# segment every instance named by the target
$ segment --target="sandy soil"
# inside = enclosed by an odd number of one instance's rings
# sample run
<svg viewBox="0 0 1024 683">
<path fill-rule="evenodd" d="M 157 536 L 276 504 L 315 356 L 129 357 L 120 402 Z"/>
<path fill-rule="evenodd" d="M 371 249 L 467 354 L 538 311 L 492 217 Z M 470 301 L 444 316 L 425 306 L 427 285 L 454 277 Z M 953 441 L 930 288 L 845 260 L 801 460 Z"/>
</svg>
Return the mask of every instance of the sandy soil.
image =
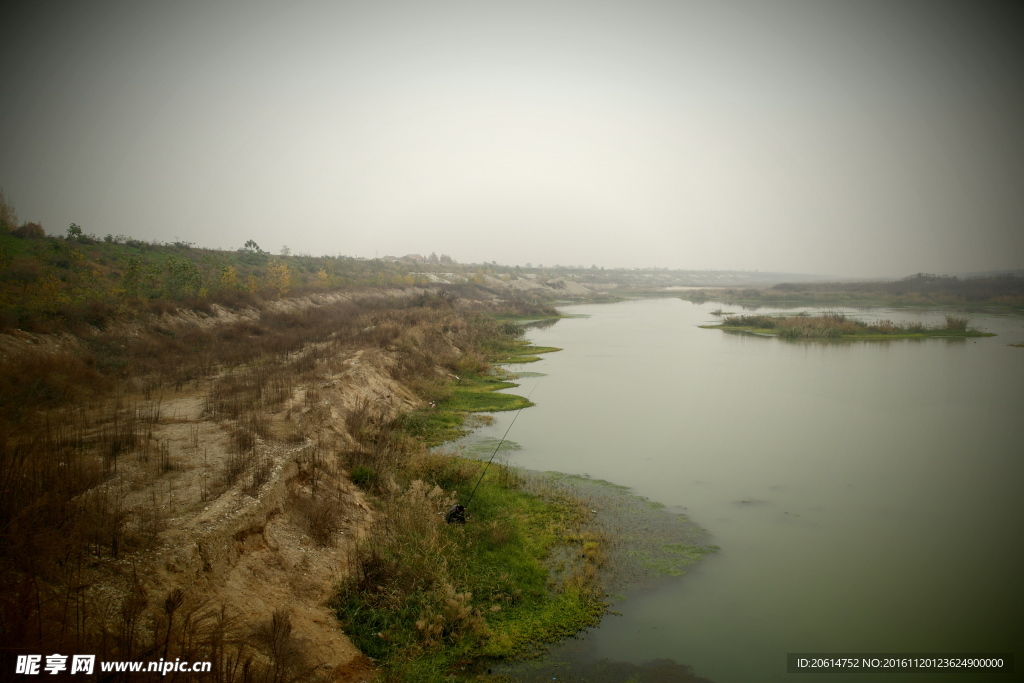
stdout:
<svg viewBox="0 0 1024 683">
<path fill-rule="evenodd" d="M 261 485 L 252 486 L 251 467 L 230 483 L 224 473 L 235 450 L 232 440 L 234 421 L 212 417 L 204 406 L 214 378 L 159 395 L 120 395 L 121 408 L 140 416 L 146 431 L 138 446 L 116 457 L 113 475 L 89 495 L 101 492 L 127 523 L 132 543 L 125 542 L 116 559 L 93 564 L 83 575 L 84 600 L 115 610 L 134 591 L 157 613 L 176 588 L 185 594 L 177 615 L 225 610 L 238 638 L 247 639 L 278 610 L 285 610 L 291 619 L 293 642 L 306 670 L 314 670 L 322 681 L 359 681 L 372 679 L 374 667 L 346 638 L 327 602 L 347 570 L 353 545 L 368 527 L 373 513 L 339 461 L 338 454 L 354 443 L 345 424 L 352 411 L 367 404 L 384 419 L 419 406 L 419 399 L 387 374 L 394 354 L 365 349 L 329 359 L 313 382 L 299 388 L 268 417 L 270 438 L 257 440 L 253 456 L 270 471 Z M 70 351 L 82 342 L 72 335 L 37 335 L 18 331 L 0 336 L 0 355 Z M 160 325 L 215 325 L 258 316 L 258 312 L 217 310 L 212 317 L 189 312 L 160 316 Z M 271 303 L 271 309 L 294 309 L 326 304 L 352 295 L 337 293 Z M 329 524 L 316 527 L 308 512 L 316 501 L 329 508 Z M 373 292 L 369 296 L 415 296 L 420 290 Z M 94 429 L 110 427 L 109 409 Z"/>
<path fill-rule="evenodd" d="M 232 452 L 231 421 L 211 420 L 204 410 L 205 385 L 138 404 L 155 417 L 144 448 L 119 456 L 116 475 L 103 485 L 115 493 L 129 519 L 156 526 L 149 550 L 125 554 L 105 570 L 136 578 L 139 592 L 158 601 L 178 587 L 185 592 L 185 609 L 224 605 L 238 624 L 252 626 L 268 622 L 276 609 L 286 609 L 291 619 L 292 635 L 310 667 L 316 667 L 329 680 L 368 680 L 373 667 L 344 636 L 327 602 L 346 569 L 351 546 L 365 530 L 372 515 L 360 490 L 350 483 L 346 472 L 337 466 L 335 453 L 352 441 L 345 428 L 345 418 L 360 401 L 370 400 L 384 415 L 413 407 L 418 400 L 383 372 L 386 355 L 358 351 L 334 364 L 340 369 L 319 378 L 318 401 L 309 406 L 302 388 L 271 418 L 272 439 L 256 443 L 256 456 L 270 467 L 266 482 L 254 489 L 246 472 L 229 486 L 223 475 Z M 328 534 L 314 538 L 302 506 L 313 499 L 312 471 L 316 471 L 317 498 L 330 500 L 335 524 Z"/>
</svg>

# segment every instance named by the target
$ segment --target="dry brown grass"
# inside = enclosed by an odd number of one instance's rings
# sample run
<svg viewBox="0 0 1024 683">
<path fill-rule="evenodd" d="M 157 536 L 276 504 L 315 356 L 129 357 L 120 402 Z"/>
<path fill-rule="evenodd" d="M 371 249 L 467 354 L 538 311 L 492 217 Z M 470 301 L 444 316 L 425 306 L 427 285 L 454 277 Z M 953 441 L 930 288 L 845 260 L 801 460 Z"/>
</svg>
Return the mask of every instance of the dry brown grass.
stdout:
<svg viewBox="0 0 1024 683">
<path fill-rule="evenodd" d="M 438 378 L 466 367 L 482 368 L 483 359 L 467 350 L 494 331 L 483 321 L 467 322 L 467 314 L 444 296 L 411 300 L 345 301 L 293 313 L 264 311 L 256 318 L 207 325 L 168 318 L 150 328 L 111 326 L 101 334 L 37 347 L 24 344 L 0 359 L 0 640 L 7 646 L 36 652 L 69 650 L 97 653 L 102 659 L 141 659 L 164 656 L 214 661 L 214 681 L 281 680 L 310 673 L 294 655 L 295 636 L 278 613 L 259 626 L 186 583 L 155 594 L 155 581 L 141 574 L 182 518 L 218 505 L 232 489 L 257 499 L 288 462 L 295 470 L 286 499 L 288 516 L 318 546 L 333 547 L 346 523 L 340 510 L 352 508 L 351 496 L 339 483 L 352 468 L 363 467 L 376 473 L 371 488 L 384 506 L 383 549 L 398 536 L 387 529 L 407 524 L 428 547 L 437 529 L 415 516 L 446 501 L 432 491 L 408 493 L 407 467 L 418 457 L 418 466 L 428 470 L 429 456 L 396 428 L 392 396 L 366 396 L 343 409 L 345 435 L 331 432 L 337 421 L 323 404 L 328 396 L 336 402 L 361 366 L 344 359 L 358 357 L 393 382 L 439 388 Z M 202 415 L 184 419 L 169 410 L 187 391 L 200 392 Z M 224 434 L 224 457 L 206 458 L 212 430 Z M 369 567 L 394 559 L 390 551 L 370 555 Z"/>
</svg>

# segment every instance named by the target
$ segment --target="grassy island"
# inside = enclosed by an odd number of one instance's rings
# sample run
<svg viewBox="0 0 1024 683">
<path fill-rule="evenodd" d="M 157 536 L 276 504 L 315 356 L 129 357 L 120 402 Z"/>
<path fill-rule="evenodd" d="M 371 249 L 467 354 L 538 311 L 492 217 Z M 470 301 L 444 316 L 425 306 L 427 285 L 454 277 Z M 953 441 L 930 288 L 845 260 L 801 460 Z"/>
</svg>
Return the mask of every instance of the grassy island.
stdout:
<svg viewBox="0 0 1024 683">
<path fill-rule="evenodd" d="M 720 324 L 701 327 L 736 332 L 744 332 L 793 339 L 857 339 L 861 340 L 933 337 L 965 337 L 996 336 L 991 333 L 982 332 L 969 328 L 969 319 L 951 315 L 945 316 L 945 324 L 930 326 L 918 322 L 910 323 L 896 323 L 890 320 L 882 320 L 870 323 L 851 318 L 839 312 L 827 312 L 815 315 L 805 313 L 778 316 L 760 315 L 734 315 L 724 318 Z"/>
</svg>

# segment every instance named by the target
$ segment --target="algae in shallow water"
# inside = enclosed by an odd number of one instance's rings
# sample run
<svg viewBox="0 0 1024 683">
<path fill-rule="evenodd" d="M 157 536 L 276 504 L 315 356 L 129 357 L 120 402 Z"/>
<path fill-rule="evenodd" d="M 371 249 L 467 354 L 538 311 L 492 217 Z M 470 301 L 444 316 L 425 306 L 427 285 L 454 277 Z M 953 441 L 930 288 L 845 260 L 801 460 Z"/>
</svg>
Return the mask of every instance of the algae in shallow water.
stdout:
<svg viewBox="0 0 1024 683">
<path fill-rule="evenodd" d="M 719 547 L 700 544 L 706 532 L 684 515 L 671 512 L 663 504 L 635 494 L 628 487 L 603 480 L 554 472 L 546 472 L 541 475 L 557 485 L 566 487 L 576 495 L 591 502 L 595 516 L 592 525 L 616 540 L 607 551 L 603 580 L 605 589 L 609 594 L 625 592 L 629 586 L 640 585 L 664 576 L 675 576 L 685 573 L 681 568 L 697 561 L 704 555 L 717 551 Z"/>
<path fill-rule="evenodd" d="M 511 440 L 501 440 L 491 437 L 485 437 L 480 439 L 468 441 L 463 447 L 465 456 L 477 459 L 488 459 L 496 452 L 518 451 L 522 449 L 521 445 Z"/>
<path fill-rule="evenodd" d="M 544 475 L 556 478 L 558 482 L 589 484 L 615 489 L 621 492 L 628 492 L 632 490 L 629 487 L 601 479 L 594 479 L 588 476 L 584 475 L 565 474 L 552 471 L 543 472 Z"/>
<path fill-rule="evenodd" d="M 596 513 L 590 525 L 616 539 L 607 550 L 602 579 L 608 601 L 620 601 L 634 588 L 659 580 L 670 580 L 687 572 L 683 569 L 701 560 L 703 556 L 720 550 L 716 545 L 701 545 L 706 532 L 683 515 L 674 513 L 646 498 L 634 494 L 628 487 L 582 476 L 545 472 L 542 476 L 557 485 L 567 487 L 574 495 L 587 499 Z M 688 681 L 707 683 L 706 679 L 696 676 L 690 667 L 668 660 L 660 660 L 639 665 L 611 662 L 598 655 L 576 651 L 585 647 L 580 639 L 566 641 L 553 647 L 551 655 L 533 662 L 504 663 L 497 672 L 514 681 L 531 682 L 544 680 L 621 682 L 626 680 L 647 681 Z"/>
</svg>

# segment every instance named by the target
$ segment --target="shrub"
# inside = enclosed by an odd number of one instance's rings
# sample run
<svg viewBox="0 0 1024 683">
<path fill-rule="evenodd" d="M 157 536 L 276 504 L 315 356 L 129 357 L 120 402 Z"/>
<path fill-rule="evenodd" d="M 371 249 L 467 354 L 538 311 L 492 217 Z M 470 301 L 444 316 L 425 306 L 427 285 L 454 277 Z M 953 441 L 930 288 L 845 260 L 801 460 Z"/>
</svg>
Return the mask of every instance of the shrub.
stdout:
<svg viewBox="0 0 1024 683">
<path fill-rule="evenodd" d="M 293 507 L 297 512 L 301 524 L 311 538 L 320 546 L 326 546 L 330 544 L 334 534 L 340 529 L 340 519 L 337 506 L 334 500 L 321 496 L 320 497 L 302 498 L 296 496 L 293 500 Z"/>
<path fill-rule="evenodd" d="M 46 237 L 46 234 L 42 227 L 39 223 L 29 222 L 12 231 L 11 234 L 17 237 L 22 238 L 37 239 Z"/>
<path fill-rule="evenodd" d="M 104 329 L 113 316 L 115 311 L 112 307 L 104 302 L 98 301 L 94 301 L 87 304 L 84 311 L 83 316 L 85 322 L 92 326 L 100 329 Z"/>
<path fill-rule="evenodd" d="M 363 466 L 356 466 L 351 470 L 350 477 L 353 483 L 361 488 L 366 489 L 371 488 L 376 481 L 377 475 L 375 471 L 371 468 Z"/>
</svg>

